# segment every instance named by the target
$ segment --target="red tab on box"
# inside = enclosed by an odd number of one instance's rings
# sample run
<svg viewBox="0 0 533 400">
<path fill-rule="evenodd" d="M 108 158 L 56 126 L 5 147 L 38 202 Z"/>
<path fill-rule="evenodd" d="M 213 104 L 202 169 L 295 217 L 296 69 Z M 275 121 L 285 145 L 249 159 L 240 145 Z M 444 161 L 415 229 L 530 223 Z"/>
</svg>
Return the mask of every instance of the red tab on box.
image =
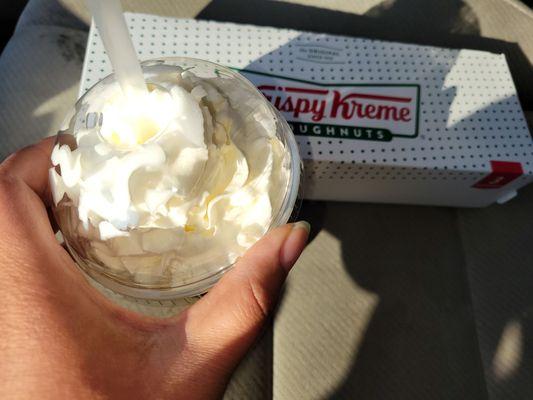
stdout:
<svg viewBox="0 0 533 400">
<path fill-rule="evenodd" d="M 482 189 L 496 189 L 502 187 L 524 174 L 521 164 L 518 162 L 496 161 L 490 161 L 492 172 L 471 187 Z"/>
</svg>

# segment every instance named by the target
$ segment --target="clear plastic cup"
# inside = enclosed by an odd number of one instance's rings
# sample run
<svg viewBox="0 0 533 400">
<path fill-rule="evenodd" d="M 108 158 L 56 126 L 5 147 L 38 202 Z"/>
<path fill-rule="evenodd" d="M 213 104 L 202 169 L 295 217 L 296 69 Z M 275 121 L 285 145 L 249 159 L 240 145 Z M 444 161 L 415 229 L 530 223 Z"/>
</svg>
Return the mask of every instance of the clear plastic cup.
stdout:
<svg viewBox="0 0 533 400">
<path fill-rule="evenodd" d="M 217 262 L 217 254 L 212 254 L 208 263 L 192 262 L 176 267 L 171 275 L 163 268 L 155 268 L 143 277 L 135 276 L 126 269 L 120 269 L 99 257 L 95 257 L 91 249 L 98 245 L 99 239 L 80 229 L 78 210 L 66 193 L 63 199 L 52 209 L 67 247 L 80 268 L 91 277 L 104 286 L 118 293 L 136 298 L 160 300 L 190 297 L 204 293 L 218 281 L 224 273 L 232 267 L 232 263 L 224 262 Z M 183 69 L 190 70 L 199 78 L 209 80 L 229 102 L 239 118 L 247 121 L 251 118 L 258 118 L 265 112 L 274 122 L 275 135 L 282 144 L 286 153 L 285 160 L 288 176 L 280 195 L 277 208 L 272 210 L 272 216 L 268 230 L 285 223 L 289 220 L 298 196 L 301 171 L 301 163 L 296 142 L 290 127 L 281 115 L 249 81 L 237 72 L 222 66 L 203 60 L 177 57 L 152 60 L 142 63 L 143 73 L 149 86 L 159 87 L 158 80 L 163 76 L 171 75 Z M 99 129 L 103 117 L 100 111 L 104 95 L 111 85 L 118 85 L 113 75 L 109 75 L 95 85 L 80 98 L 65 122 L 64 127 L 58 134 L 57 141 L 58 145 L 68 144 L 71 150 L 75 150 L 80 133 Z M 148 256 L 141 256 L 137 263 L 151 262 Z M 220 254 L 219 260 L 225 259 L 224 255 Z M 61 175 L 60 168 L 56 168 L 56 172 Z M 158 140 L 156 135 L 150 140 Z"/>
</svg>

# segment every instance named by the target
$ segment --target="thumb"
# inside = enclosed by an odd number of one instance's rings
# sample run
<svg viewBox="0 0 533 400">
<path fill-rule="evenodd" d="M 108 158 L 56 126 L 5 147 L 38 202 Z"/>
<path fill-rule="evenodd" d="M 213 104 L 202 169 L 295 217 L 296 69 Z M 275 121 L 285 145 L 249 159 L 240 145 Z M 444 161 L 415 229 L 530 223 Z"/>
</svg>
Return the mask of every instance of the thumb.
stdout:
<svg viewBox="0 0 533 400">
<path fill-rule="evenodd" d="M 210 359 L 220 368 L 231 371 L 245 354 L 260 333 L 264 324 L 275 305 L 280 291 L 288 273 L 305 247 L 310 229 L 309 223 L 303 221 L 275 228 L 253 246 L 246 253 L 209 293 L 186 311 L 185 320 L 187 339 L 192 351 Z"/>
</svg>

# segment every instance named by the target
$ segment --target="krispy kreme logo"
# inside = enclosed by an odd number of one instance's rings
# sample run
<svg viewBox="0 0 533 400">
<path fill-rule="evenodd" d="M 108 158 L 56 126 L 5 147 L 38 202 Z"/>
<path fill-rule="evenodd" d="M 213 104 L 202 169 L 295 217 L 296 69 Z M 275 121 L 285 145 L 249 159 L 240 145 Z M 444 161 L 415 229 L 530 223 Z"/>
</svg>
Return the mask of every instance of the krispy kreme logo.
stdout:
<svg viewBox="0 0 533 400">
<path fill-rule="evenodd" d="M 325 85 L 290 79 L 248 71 L 241 71 L 252 81 L 265 96 L 285 117 L 297 135 L 322 136 L 351 139 L 389 141 L 396 136 L 414 138 L 418 133 L 419 99 L 419 86 L 410 84 L 380 85 Z"/>
</svg>

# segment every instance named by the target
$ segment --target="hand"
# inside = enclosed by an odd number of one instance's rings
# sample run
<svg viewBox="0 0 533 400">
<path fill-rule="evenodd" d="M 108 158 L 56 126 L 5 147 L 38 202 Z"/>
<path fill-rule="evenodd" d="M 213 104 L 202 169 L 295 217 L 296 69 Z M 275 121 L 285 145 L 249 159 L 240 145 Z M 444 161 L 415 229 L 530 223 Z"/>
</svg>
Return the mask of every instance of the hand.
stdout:
<svg viewBox="0 0 533 400">
<path fill-rule="evenodd" d="M 68 254 L 56 240 L 47 212 L 50 196 L 48 185 L 48 171 L 52 140 L 48 139 L 12 155 L 0 167 L 0 398 L 77 399 L 121 398 L 134 399 L 146 398 L 155 399 L 173 398 L 200 399 L 221 397 L 232 372 L 257 338 L 275 303 L 286 276 L 305 246 L 309 229 L 306 223 L 287 225 L 273 230 L 250 249 L 207 295 L 178 316 L 167 319 L 157 319 L 136 314 L 114 305 L 88 284 Z"/>
</svg>

